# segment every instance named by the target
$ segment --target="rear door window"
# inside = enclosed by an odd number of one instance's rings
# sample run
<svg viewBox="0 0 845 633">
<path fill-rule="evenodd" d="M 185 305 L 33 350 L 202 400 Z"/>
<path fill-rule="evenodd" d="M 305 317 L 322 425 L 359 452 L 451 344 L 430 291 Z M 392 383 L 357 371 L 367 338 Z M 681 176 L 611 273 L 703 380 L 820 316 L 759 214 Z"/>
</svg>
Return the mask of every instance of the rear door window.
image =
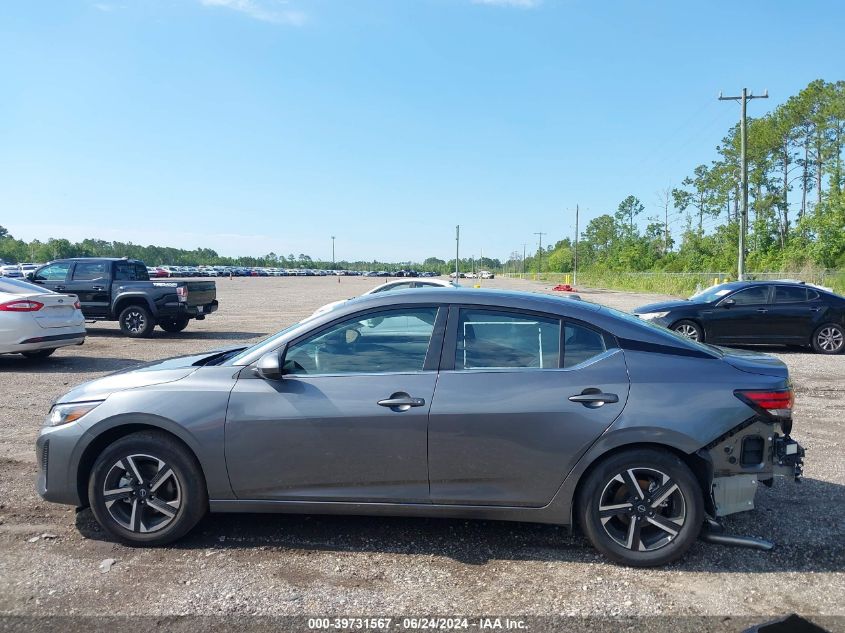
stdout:
<svg viewBox="0 0 845 633">
<path fill-rule="evenodd" d="M 573 367 L 605 352 L 607 348 L 602 334 L 590 328 L 577 324 L 567 322 L 564 331 L 564 368 Z"/>
<path fill-rule="evenodd" d="M 461 309 L 458 326 L 455 365 L 456 370 L 500 369 L 507 368 L 559 368 L 560 323 L 558 319 L 541 317 L 536 315 L 479 309 Z"/>
<path fill-rule="evenodd" d="M 76 281 L 88 281 L 101 280 L 106 278 L 108 274 L 108 262 L 78 262 L 74 268 L 72 279 Z"/>
<path fill-rule="evenodd" d="M 775 302 L 779 304 L 805 302 L 807 299 L 807 292 L 806 288 L 790 286 L 777 286 L 775 289 Z"/>
</svg>

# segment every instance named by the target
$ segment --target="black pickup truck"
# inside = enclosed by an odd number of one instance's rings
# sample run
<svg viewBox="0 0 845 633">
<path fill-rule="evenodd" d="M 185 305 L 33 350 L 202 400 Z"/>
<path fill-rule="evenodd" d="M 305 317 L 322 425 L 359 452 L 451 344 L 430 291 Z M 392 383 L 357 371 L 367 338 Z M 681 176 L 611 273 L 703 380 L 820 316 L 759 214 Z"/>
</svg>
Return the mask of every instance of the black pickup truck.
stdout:
<svg viewBox="0 0 845 633">
<path fill-rule="evenodd" d="M 179 332 L 185 329 L 190 319 L 201 320 L 218 309 L 215 281 L 150 280 L 145 264 L 141 261 L 123 258 L 70 258 L 53 261 L 26 275 L 29 281 L 55 291 L 76 294 L 79 298 L 84 316 L 89 320 L 118 320 L 123 333 L 131 337 L 149 337 L 157 323 L 166 332 Z"/>
</svg>

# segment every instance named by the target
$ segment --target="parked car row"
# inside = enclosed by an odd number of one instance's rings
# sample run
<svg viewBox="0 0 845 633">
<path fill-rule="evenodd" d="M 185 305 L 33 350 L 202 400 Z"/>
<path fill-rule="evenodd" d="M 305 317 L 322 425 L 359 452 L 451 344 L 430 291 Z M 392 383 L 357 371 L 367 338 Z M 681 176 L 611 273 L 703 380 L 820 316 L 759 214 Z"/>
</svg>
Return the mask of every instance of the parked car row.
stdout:
<svg viewBox="0 0 845 633">
<path fill-rule="evenodd" d="M 27 263 L 21 263 L 17 264 L 10 264 L 0 265 L 0 277 L 15 278 L 25 278 L 28 273 L 38 268 L 43 264 Z"/>
<path fill-rule="evenodd" d="M 386 271 L 356 271 L 340 269 L 327 270 L 323 269 L 301 268 L 257 267 L 203 266 L 179 266 L 163 265 L 148 268 L 148 273 L 151 278 L 184 277 L 217 277 L 224 276 L 247 277 L 315 276 L 358 276 L 381 277 L 437 277 L 438 273 L 428 271 L 402 270 L 392 272 Z"/>
</svg>

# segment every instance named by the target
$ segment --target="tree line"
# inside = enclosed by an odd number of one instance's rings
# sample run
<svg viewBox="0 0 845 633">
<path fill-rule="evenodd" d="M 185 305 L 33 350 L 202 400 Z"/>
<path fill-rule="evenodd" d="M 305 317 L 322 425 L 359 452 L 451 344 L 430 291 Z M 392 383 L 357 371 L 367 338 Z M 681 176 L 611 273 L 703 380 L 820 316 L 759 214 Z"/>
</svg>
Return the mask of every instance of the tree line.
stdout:
<svg viewBox="0 0 845 633">
<path fill-rule="evenodd" d="M 748 161 L 749 209 L 746 269 L 758 272 L 845 268 L 845 198 L 843 194 L 842 154 L 845 137 L 845 81 L 830 83 L 817 79 L 765 116 L 748 119 Z M 629 194 L 613 213 L 605 213 L 591 220 L 578 238 L 578 268 L 620 271 L 715 272 L 736 273 L 741 200 L 740 159 L 740 130 L 737 122 L 717 146 L 717 158 L 710 163 L 698 165 L 678 186 L 660 191 L 649 214 L 640 198 Z M 526 259 L 526 270 L 535 272 L 540 269 L 551 272 L 570 272 L 574 261 L 574 241 L 565 238 Z M 521 267 L 520 254 L 513 252 L 505 266 Z"/>
</svg>

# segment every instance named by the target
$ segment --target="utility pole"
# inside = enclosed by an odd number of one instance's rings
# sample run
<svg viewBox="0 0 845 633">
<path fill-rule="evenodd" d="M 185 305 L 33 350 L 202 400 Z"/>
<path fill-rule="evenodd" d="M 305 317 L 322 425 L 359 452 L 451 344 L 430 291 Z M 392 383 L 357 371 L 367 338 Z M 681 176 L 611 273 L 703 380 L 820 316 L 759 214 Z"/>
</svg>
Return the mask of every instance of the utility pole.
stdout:
<svg viewBox="0 0 845 633">
<path fill-rule="evenodd" d="M 542 236 L 548 234 L 543 232 L 535 232 L 534 234 L 539 236 L 539 255 L 538 270 L 538 274 L 542 274 L 542 262 L 543 258 L 542 241 Z"/>
<path fill-rule="evenodd" d="M 457 284 L 459 280 L 459 249 L 460 229 L 460 225 L 456 225 L 456 247 L 455 270 L 455 283 Z"/>
<path fill-rule="evenodd" d="M 576 211 L 575 234 L 575 245 L 574 256 L 573 279 L 573 287 L 577 288 L 577 257 L 578 251 L 579 229 L 579 206 L 580 205 L 576 204 Z"/>
<path fill-rule="evenodd" d="M 740 96 L 724 97 L 720 91 L 719 100 L 729 100 L 740 101 L 741 107 L 740 125 L 741 129 L 741 169 L 742 203 L 740 219 L 738 272 L 738 280 L 744 280 L 745 270 L 745 244 L 748 219 L 748 185 L 747 162 L 747 129 L 746 110 L 747 102 L 752 99 L 769 98 L 767 89 L 763 95 L 757 95 L 749 94 L 746 88 L 743 88 Z"/>
</svg>

